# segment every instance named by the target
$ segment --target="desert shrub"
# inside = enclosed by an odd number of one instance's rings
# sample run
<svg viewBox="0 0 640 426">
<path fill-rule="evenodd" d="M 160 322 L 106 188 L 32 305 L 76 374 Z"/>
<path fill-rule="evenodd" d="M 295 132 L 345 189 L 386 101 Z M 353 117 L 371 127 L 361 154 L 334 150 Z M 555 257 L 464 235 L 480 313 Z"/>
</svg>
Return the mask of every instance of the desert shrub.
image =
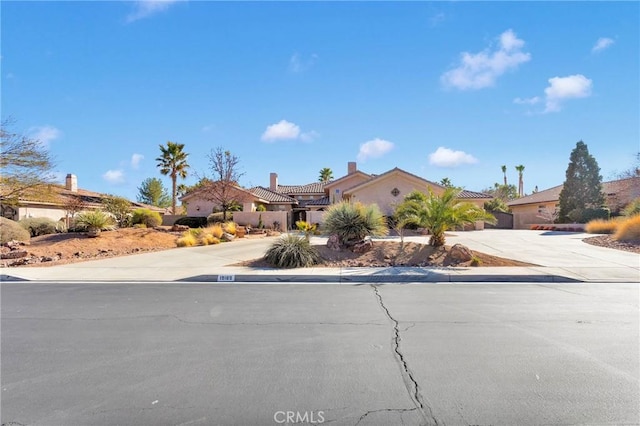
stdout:
<svg viewBox="0 0 640 426">
<path fill-rule="evenodd" d="M 185 216 L 175 221 L 175 225 L 183 225 L 188 226 L 191 228 L 196 228 L 205 227 L 207 224 L 207 218 L 203 217 Z"/>
<path fill-rule="evenodd" d="M 270 246 L 263 258 L 274 267 L 283 268 L 295 268 L 312 266 L 318 263 L 320 259 L 318 252 L 310 243 L 306 238 L 294 235 L 289 234 L 279 239 Z"/>
<path fill-rule="evenodd" d="M 471 259 L 470 265 L 476 267 L 481 266 L 482 262 L 482 261 L 478 256 L 474 255 L 473 255 Z"/>
<path fill-rule="evenodd" d="M 304 233 L 305 239 L 309 240 L 311 236 L 315 234 L 317 227 L 317 225 L 304 221 L 300 220 L 295 222 L 297 229 Z"/>
<path fill-rule="evenodd" d="M 0 243 L 3 244 L 13 240 L 20 241 L 29 241 L 30 237 L 30 233 L 23 227 L 17 222 L 0 216 Z"/>
<path fill-rule="evenodd" d="M 618 228 L 613 238 L 619 241 L 627 241 L 640 240 L 640 215 L 635 215 L 627 219 L 620 221 Z"/>
<path fill-rule="evenodd" d="M 616 219 L 605 220 L 601 219 L 596 219 L 589 222 L 585 225 L 585 230 L 587 233 L 600 234 L 614 234 L 617 230 L 621 220 L 616 218 Z"/>
<path fill-rule="evenodd" d="M 337 234 L 341 242 L 346 245 L 351 245 L 356 243 L 368 236 L 383 236 L 387 234 L 388 230 L 384 217 L 376 204 L 366 205 L 359 203 L 342 202 L 333 205 L 328 209 L 325 215 L 323 227 L 324 232 L 330 235 Z"/>
<path fill-rule="evenodd" d="M 640 214 L 640 198 L 636 198 L 627 205 L 624 208 L 622 212 L 623 215 L 629 217 Z"/>
<path fill-rule="evenodd" d="M 237 230 L 237 226 L 235 222 L 231 221 L 228 221 L 223 224 L 223 230 L 228 233 L 232 235 L 235 235 Z"/>
<path fill-rule="evenodd" d="M 133 228 L 138 229 L 146 229 L 147 227 L 147 225 L 143 223 L 138 223 L 133 225 Z"/>
<path fill-rule="evenodd" d="M 35 237 L 41 235 L 53 234 L 57 232 L 57 222 L 48 218 L 42 217 L 40 218 L 27 218 L 23 219 L 18 222 L 21 226 L 29 232 L 31 237 Z"/>
<path fill-rule="evenodd" d="M 196 246 L 198 242 L 198 240 L 196 236 L 192 233 L 188 231 L 182 235 L 182 236 L 177 239 L 176 243 L 178 247 L 187 247 Z"/>
<path fill-rule="evenodd" d="M 206 228 L 206 232 L 207 232 L 213 235 L 214 237 L 219 239 L 222 238 L 224 231 L 222 225 L 219 223 L 213 225 Z"/>
<path fill-rule="evenodd" d="M 210 232 L 206 231 L 202 232 L 199 239 L 199 243 L 202 245 L 211 245 L 220 243 L 220 239 L 211 234 Z"/>
<path fill-rule="evenodd" d="M 112 230 L 114 227 L 114 221 L 113 217 L 106 213 L 100 210 L 91 211 L 82 213 L 77 216 L 75 220 L 75 226 L 87 230 L 95 229 L 96 230 Z"/>
<path fill-rule="evenodd" d="M 162 225 L 162 218 L 159 212 L 152 211 L 148 209 L 143 208 L 134 210 L 132 217 L 132 225 L 143 224 L 150 228 L 156 227 Z"/>
</svg>

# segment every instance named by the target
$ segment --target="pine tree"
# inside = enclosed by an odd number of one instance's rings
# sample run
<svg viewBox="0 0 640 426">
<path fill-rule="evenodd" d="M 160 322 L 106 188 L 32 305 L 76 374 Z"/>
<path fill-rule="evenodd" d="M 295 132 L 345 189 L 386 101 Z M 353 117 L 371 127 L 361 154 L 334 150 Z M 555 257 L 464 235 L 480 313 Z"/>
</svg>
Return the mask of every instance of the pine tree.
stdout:
<svg viewBox="0 0 640 426">
<path fill-rule="evenodd" d="M 561 192 L 559 198 L 559 222 L 564 223 L 574 221 L 581 221 L 582 211 L 588 208 L 598 208 L 604 205 L 604 195 L 602 189 L 602 177 L 600 174 L 600 169 L 594 157 L 589 154 L 588 147 L 583 141 L 579 141 L 570 156 L 570 161 L 566 173 L 566 178 Z"/>
</svg>

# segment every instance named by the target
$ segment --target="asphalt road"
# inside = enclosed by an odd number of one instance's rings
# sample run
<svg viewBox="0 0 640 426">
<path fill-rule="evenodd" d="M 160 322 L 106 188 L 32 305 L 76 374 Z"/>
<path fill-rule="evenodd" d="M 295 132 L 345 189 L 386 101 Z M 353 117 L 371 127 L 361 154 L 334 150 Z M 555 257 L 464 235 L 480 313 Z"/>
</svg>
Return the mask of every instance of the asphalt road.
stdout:
<svg viewBox="0 0 640 426">
<path fill-rule="evenodd" d="M 342 425 L 615 425 L 640 423 L 639 295 L 638 284 L 394 284 L 390 285 L 236 284 L 70 284 L 18 282 L 1 284 L 1 421 L 7 425 L 263 425 L 302 423 Z"/>
</svg>

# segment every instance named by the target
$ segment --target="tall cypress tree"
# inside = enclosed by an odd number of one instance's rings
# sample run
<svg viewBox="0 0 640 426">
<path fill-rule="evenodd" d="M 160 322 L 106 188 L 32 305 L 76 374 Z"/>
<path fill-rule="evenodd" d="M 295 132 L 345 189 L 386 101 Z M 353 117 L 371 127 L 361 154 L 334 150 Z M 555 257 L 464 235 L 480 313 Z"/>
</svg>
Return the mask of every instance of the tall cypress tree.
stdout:
<svg viewBox="0 0 640 426">
<path fill-rule="evenodd" d="M 594 157 L 589 154 L 588 147 L 583 141 L 579 141 L 570 156 L 570 162 L 566 171 L 566 179 L 559 197 L 559 220 L 561 223 L 575 220 L 581 216 L 581 211 L 588 208 L 597 208 L 603 206 L 605 201 L 602 189 L 602 177 L 600 174 L 600 169 Z"/>
</svg>

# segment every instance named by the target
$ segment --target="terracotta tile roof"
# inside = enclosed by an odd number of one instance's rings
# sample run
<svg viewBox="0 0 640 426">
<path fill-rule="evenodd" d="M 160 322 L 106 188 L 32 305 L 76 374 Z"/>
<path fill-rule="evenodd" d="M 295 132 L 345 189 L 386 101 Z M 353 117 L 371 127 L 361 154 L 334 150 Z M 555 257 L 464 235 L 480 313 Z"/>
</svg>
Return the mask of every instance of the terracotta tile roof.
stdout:
<svg viewBox="0 0 640 426">
<path fill-rule="evenodd" d="M 270 203 L 291 204 L 296 204 L 297 202 L 295 199 L 280 193 L 272 191 L 268 189 L 261 186 L 257 186 L 248 190 L 257 197 Z"/>
<path fill-rule="evenodd" d="M 629 201 L 640 196 L 640 177 L 629 178 L 606 182 L 602 182 L 602 186 L 604 194 L 609 196 L 623 193 Z M 530 204 L 549 202 L 555 202 L 559 200 L 560 193 L 564 185 L 559 185 L 509 202 L 506 205 L 511 206 Z"/>
<path fill-rule="evenodd" d="M 318 199 L 310 200 L 306 201 L 304 205 L 307 206 L 323 206 L 330 205 L 330 201 L 328 196 L 326 196 Z"/>
<path fill-rule="evenodd" d="M 302 185 L 277 185 L 277 192 L 284 194 L 324 194 L 324 186 L 332 182 L 313 182 L 313 183 Z"/>
<path fill-rule="evenodd" d="M 462 190 L 458 196 L 458 198 L 463 199 L 490 199 L 494 198 L 491 195 L 484 193 L 466 190 Z"/>
</svg>

